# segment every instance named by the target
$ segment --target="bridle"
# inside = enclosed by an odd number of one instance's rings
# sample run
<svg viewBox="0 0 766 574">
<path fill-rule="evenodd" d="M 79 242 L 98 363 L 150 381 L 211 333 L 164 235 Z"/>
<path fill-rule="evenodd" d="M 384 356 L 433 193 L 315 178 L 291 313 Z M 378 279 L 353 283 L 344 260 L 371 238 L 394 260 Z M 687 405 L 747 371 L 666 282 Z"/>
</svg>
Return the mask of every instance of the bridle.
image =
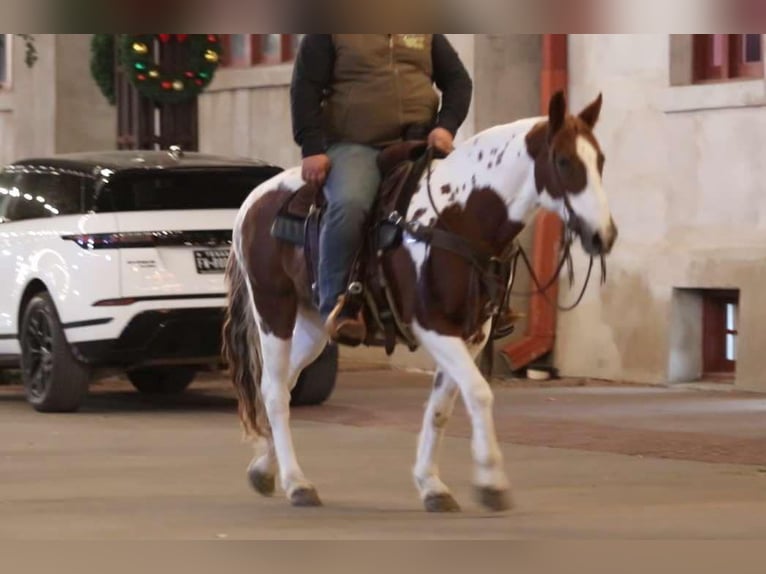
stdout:
<svg viewBox="0 0 766 574">
<path fill-rule="evenodd" d="M 501 309 L 508 305 L 516 279 L 519 261 L 523 262 L 536 289 L 529 293 L 514 294 L 518 297 L 542 296 L 548 304 L 560 311 L 567 312 L 574 310 L 581 304 L 591 279 L 594 265 L 595 256 L 591 255 L 587 275 L 581 291 L 574 303 L 567 306 L 563 306 L 549 298 L 547 291 L 560 280 L 562 271 L 566 265 L 570 287 L 574 285 L 574 270 L 571 249 L 575 239 L 582 229 L 582 222 L 573 209 L 568 197 L 564 195 L 564 202 L 566 217 L 564 235 L 562 239 L 561 256 L 554 275 L 543 285 L 535 272 L 526 251 L 515 238 L 497 255 L 489 254 L 483 249 L 453 230 L 426 226 L 416 222 L 408 222 L 398 215 L 392 222 L 400 227 L 416 240 L 437 248 L 441 248 L 456 254 L 467 260 L 478 273 L 489 297 L 489 302 L 486 311 L 491 318 L 495 318 Z M 437 217 L 436 221 L 444 221 L 433 197 L 431 181 L 434 148 L 430 145 L 427 151 L 427 197 Z M 601 284 L 606 283 L 607 273 L 605 256 L 601 255 Z"/>
</svg>

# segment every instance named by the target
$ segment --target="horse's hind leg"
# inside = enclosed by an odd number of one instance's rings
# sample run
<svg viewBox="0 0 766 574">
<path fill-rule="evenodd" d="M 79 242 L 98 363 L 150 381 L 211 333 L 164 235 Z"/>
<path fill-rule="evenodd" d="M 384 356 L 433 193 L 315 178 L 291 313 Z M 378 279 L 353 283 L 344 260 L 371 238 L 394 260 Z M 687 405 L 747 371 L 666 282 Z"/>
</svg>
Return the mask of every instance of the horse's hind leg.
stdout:
<svg viewBox="0 0 766 574">
<path fill-rule="evenodd" d="M 510 509 L 509 485 L 503 466 L 503 459 L 496 436 L 492 411 L 493 395 L 491 388 L 475 363 L 475 357 L 464 341 L 456 337 L 445 336 L 426 330 L 415 323 L 414 329 L 418 339 L 435 360 L 438 367 L 456 383 L 462 394 L 472 423 L 472 445 L 475 467 L 475 475 L 474 480 L 480 502 L 490 510 L 499 511 Z"/>
<path fill-rule="evenodd" d="M 259 493 L 269 496 L 273 494 L 275 487 L 275 474 L 280 471 L 281 483 L 291 503 L 297 506 L 315 506 L 321 504 L 315 489 L 306 479 L 295 454 L 289 422 L 290 392 L 294 387 L 302 370 L 320 355 L 326 343 L 326 336 L 317 313 L 299 310 L 293 339 L 283 340 L 261 332 L 261 342 L 264 365 L 263 379 L 261 387 L 272 433 L 268 440 L 268 452 L 251 464 L 248 472 L 252 485 Z"/>
</svg>

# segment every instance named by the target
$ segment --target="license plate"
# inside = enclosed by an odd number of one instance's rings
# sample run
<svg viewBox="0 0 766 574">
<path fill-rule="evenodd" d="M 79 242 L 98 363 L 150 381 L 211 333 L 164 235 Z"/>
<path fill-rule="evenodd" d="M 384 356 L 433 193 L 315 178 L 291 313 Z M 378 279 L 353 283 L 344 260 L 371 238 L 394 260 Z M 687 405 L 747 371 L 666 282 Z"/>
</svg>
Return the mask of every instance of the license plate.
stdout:
<svg viewBox="0 0 766 574">
<path fill-rule="evenodd" d="M 225 271 L 229 255 L 229 249 L 213 249 L 209 250 L 198 250 L 194 252 L 196 266 L 198 274 L 217 274 L 224 273 Z"/>
</svg>

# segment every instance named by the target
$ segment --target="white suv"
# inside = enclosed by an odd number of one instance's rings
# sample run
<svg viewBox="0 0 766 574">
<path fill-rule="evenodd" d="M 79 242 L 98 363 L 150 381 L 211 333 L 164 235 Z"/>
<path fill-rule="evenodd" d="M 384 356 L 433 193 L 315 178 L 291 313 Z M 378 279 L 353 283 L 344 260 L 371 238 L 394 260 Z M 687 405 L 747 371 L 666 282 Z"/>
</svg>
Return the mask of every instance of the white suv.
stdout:
<svg viewBox="0 0 766 574">
<path fill-rule="evenodd" d="M 221 327 L 225 296 L 223 275 L 229 251 L 233 224 L 238 208 L 253 188 L 282 170 L 263 163 L 173 151 L 167 152 L 127 151 L 66 155 L 17 162 L 0 171 L 0 366 L 20 368 L 27 399 L 38 411 L 57 412 L 77 410 L 86 394 L 90 381 L 100 374 L 123 370 L 138 390 L 149 393 L 178 393 L 186 389 L 200 369 L 220 363 Z M 304 378 L 324 379 L 309 389 L 304 379 L 295 393 L 303 393 L 302 403 L 323 402 L 334 383 L 337 353 L 330 349 Z"/>
</svg>

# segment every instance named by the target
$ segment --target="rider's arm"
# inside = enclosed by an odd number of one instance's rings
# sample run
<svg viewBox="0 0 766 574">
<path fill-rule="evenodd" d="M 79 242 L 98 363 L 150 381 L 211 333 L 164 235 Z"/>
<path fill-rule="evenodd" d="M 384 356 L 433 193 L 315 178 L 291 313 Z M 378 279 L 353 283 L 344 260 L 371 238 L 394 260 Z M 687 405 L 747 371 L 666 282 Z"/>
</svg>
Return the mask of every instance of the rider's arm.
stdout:
<svg viewBox="0 0 766 574">
<path fill-rule="evenodd" d="M 444 34 L 434 34 L 433 39 L 432 56 L 434 71 L 434 82 L 442 93 L 442 105 L 437 123 L 438 127 L 444 128 L 451 132 L 454 136 L 467 117 L 472 97 L 473 83 L 459 56 Z"/>
<path fill-rule="evenodd" d="M 294 140 L 301 147 L 303 157 L 326 153 L 327 146 L 326 136 L 322 127 L 322 115 L 321 108 L 325 90 L 329 87 L 332 77 L 335 55 L 331 34 L 307 34 L 302 41 L 295 63 L 291 87 L 291 108 Z"/>
</svg>

